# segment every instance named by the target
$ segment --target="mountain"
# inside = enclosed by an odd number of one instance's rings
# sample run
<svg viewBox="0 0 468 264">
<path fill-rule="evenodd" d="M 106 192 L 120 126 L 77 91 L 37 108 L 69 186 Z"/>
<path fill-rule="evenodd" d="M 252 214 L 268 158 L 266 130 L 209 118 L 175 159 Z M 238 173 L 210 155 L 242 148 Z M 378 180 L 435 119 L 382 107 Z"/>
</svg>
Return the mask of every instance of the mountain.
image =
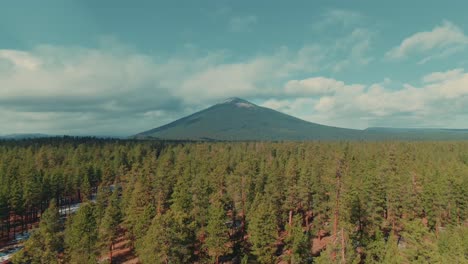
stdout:
<svg viewBox="0 0 468 264">
<path fill-rule="evenodd" d="M 225 101 L 160 127 L 137 134 L 133 138 L 144 139 L 181 140 L 202 140 L 209 141 L 226 140 L 231 141 L 254 140 L 468 140 L 468 129 L 420 129 L 398 128 L 384 128 L 378 127 L 359 130 L 327 126 L 306 121 L 271 109 L 259 106 L 239 98 L 230 98 Z"/>
<path fill-rule="evenodd" d="M 198 112 L 165 125 L 136 135 L 137 138 L 152 138 L 172 140 L 324 140 L 353 139 L 358 139 L 362 138 L 362 131 L 328 126 L 318 124 L 305 121 L 289 115 L 267 108 L 259 106 L 245 100 L 238 98 L 230 98 L 225 101 Z"/>
</svg>

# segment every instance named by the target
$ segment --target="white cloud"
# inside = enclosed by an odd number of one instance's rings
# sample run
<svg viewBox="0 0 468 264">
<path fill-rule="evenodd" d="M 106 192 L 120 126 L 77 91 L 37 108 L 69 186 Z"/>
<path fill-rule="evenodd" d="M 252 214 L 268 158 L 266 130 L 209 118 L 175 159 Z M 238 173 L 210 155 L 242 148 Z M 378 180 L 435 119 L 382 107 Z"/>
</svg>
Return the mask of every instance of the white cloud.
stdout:
<svg viewBox="0 0 468 264">
<path fill-rule="evenodd" d="M 266 55 L 261 55 L 237 62 L 226 63 L 230 55 L 225 52 L 213 52 L 203 56 L 192 54 L 178 55 L 162 60 L 110 43 L 98 48 L 65 47 L 46 45 L 37 47 L 29 51 L 11 50 L 0 50 L 0 106 L 3 113 L 8 113 L 8 117 L 1 115 L 0 123 L 10 125 L 2 127 L 0 134 L 19 132 L 31 132 L 79 134 L 113 134 L 117 131 L 124 135 L 139 132 L 179 117 L 230 96 L 244 96 L 248 98 L 277 94 L 274 84 L 294 74 L 317 68 L 313 53 L 308 51 L 307 56 L 303 56 L 307 48 L 296 51 L 281 49 Z M 45 118 L 28 120 L 27 116 Z M 301 68 L 290 67 L 299 64 Z M 86 116 L 86 120 L 77 118 Z M 16 127 L 13 123 L 22 125 Z"/>
<path fill-rule="evenodd" d="M 344 82 L 329 78 L 321 77 L 315 77 L 301 80 L 291 80 L 286 83 L 284 89 L 287 94 L 299 96 L 312 96 L 326 94 L 332 94 L 338 91 L 345 89 L 353 89 L 358 88 L 359 90 L 361 86 L 347 86 Z"/>
<path fill-rule="evenodd" d="M 287 112 L 291 107 L 291 102 L 286 100 L 270 99 L 269 99 L 264 102 L 261 105 L 265 107 L 275 109 L 281 111 Z"/>
<path fill-rule="evenodd" d="M 33 70 L 37 68 L 38 67 L 40 63 L 38 59 L 32 56 L 28 53 L 23 51 L 9 50 L 0 50 L 0 60 L 5 60 L 13 64 L 15 67 L 29 70 Z"/>
<path fill-rule="evenodd" d="M 423 84 L 418 87 L 406 83 L 397 89 L 389 88 L 393 81 L 386 79 L 382 82 L 369 85 L 351 84 L 329 78 L 319 77 L 290 81 L 285 85 L 284 90 L 289 99 L 267 101 L 264 105 L 299 117 L 313 122 L 337 126 L 356 128 L 365 128 L 371 126 L 396 126 L 417 127 L 421 126 L 464 127 L 468 127 L 468 82 L 468 74 L 461 69 L 456 69 L 448 71 L 432 73 L 422 77 Z M 291 97 L 291 87 L 294 87 L 294 97 Z"/>
<path fill-rule="evenodd" d="M 229 27 L 230 31 L 237 32 L 241 32 L 248 31 L 252 30 L 252 26 L 257 23 L 257 17 L 253 15 L 247 15 L 249 16 L 244 16 L 232 17 L 229 22 Z"/>
<path fill-rule="evenodd" d="M 456 79 L 460 77 L 464 74 L 464 69 L 460 68 L 452 70 L 451 70 L 444 72 L 435 72 L 427 75 L 422 78 L 423 82 L 428 83 L 444 81 Z"/>
<path fill-rule="evenodd" d="M 300 49 L 297 53 L 292 56 L 292 58 L 284 62 L 284 64 L 281 69 L 286 73 L 297 71 L 307 71 L 311 72 L 318 71 L 319 67 L 323 65 L 328 51 L 323 47 L 314 43 L 313 45 L 306 45 Z M 282 52 L 284 56 L 285 54 L 290 53 L 285 47 Z"/>
<path fill-rule="evenodd" d="M 357 65 L 366 65 L 371 62 L 374 58 L 369 57 L 368 53 L 371 47 L 372 38 L 374 34 L 366 29 L 360 28 L 356 28 L 347 36 L 336 42 L 337 44 L 335 49 L 339 51 L 344 51 L 345 54 L 347 54 L 344 59 L 338 60 L 332 67 L 332 71 L 338 72 L 344 69 Z"/>
<path fill-rule="evenodd" d="M 468 44 L 468 38 L 460 28 L 454 24 L 448 21 L 444 21 L 441 25 L 437 26 L 430 31 L 419 32 L 412 35 L 403 40 L 400 45 L 390 50 L 386 55 L 387 58 L 394 59 L 404 58 L 413 53 L 423 53 L 437 50 L 444 53 L 444 57 L 463 48 Z M 421 63 L 427 62 L 431 58 L 429 57 L 421 61 Z"/>
<path fill-rule="evenodd" d="M 320 70 L 330 70 L 334 72 L 339 72 L 354 67 L 366 65 L 374 59 L 368 55 L 369 53 L 374 33 L 362 28 L 355 28 L 351 33 L 327 43 L 319 44 L 311 44 L 305 45 L 294 54 L 289 54 L 288 60 L 286 60 L 283 69 L 288 72 L 295 71 L 314 72 Z"/>
<path fill-rule="evenodd" d="M 53 96 L 59 99 L 63 97 L 74 97 L 94 99 L 111 94 L 119 94 L 131 91 L 135 87 L 140 87 L 157 83 L 156 79 L 149 77 L 154 75 L 153 69 L 155 65 L 150 58 L 136 54 L 126 54 L 121 57 L 117 54 L 90 49 L 86 50 L 72 50 L 59 47 L 48 46 L 39 48 L 29 53 L 23 52 L 24 57 L 31 57 L 35 59 L 33 64 L 25 60 L 19 61 L 20 65 L 26 65 L 26 67 L 17 68 L 10 74 L 0 80 L 0 97 L 12 99 L 23 97 L 48 97 Z M 68 55 L 62 56 L 63 52 Z"/>
<path fill-rule="evenodd" d="M 136 119 L 136 114 L 151 111 L 163 110 L 181 112 L 184 102 L 172 94 L 169 87 L 177 82 L 177 75 L 181 73 L 186 74 L 212 63 L 216 58 L 191 59 L 190 65 L 186 66 L 177 58 L 161 63 L 148 56 L 128 51 L 116 51 L 111 48 L 90 49 L 50 46 L 41 46 L 29 51 L 0 50 L 1 60 L 10 62 L 0 67 L 0 106 L 2 113 L 0 123 L 9 125 L 1 127 L 0 134 L 19 132 L 33 132 L 79 134 L 130 134 L 142 130 L 144 124 Z M 161 119 L 154 116 L 147 116 L 140 119 L 152 123 L 159 123 Z"/>
<path fill-rule="evenodd" d="M 318 100 L 313 98 L 307 97 L 295 97 L 297 98 L 285 99 L 270 99 L 266 101 L 261 104 L 262 106 L 270 108 L 286 113 L 293 115 L 300 118 L 304 118 L 303 113 L 307 113 Z"/>
<path fill-rule="evenodd" d="M 246 96 L 258 93 L 258 86 L 270 80 L 271 76 L 275 74 L 276 68 L 281 65 L 279 59 L 274 56 L 270 57 L 258 57 L 242 63 L 220 64 L 213 65 L 195 73 L 184 80 L 180 89 L 174 92 L 179 96 L 191 98 L 195 100 L 217 99 L 236 96 Z"/>
<path fill-rule="evenodd" d="M 329 96 L 323 96 L 325 97 L 321 97 L 317 104 L 313 108 L 319 112 L 323 112 L 330 111 L 335 106 L 335 102 L 336 102 L 334 98 Z"/>
</svg>

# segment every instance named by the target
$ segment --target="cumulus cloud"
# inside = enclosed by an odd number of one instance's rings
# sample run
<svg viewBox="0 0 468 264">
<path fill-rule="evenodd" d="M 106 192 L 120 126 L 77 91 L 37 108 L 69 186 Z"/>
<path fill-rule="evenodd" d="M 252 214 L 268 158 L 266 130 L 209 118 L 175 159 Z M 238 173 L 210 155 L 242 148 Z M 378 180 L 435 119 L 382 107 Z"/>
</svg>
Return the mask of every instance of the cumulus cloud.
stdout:
<svg viewBox="0 0 468 264">
<path fill-rule="evenodd" d="M 329 78 L 321 77 L 315 77 L 301 80 L 292 80 L 288 81 L 285 85 L 284 91 L 288 94 L 299 96 L 310 96 L 326 94 L 332 94 L 338 91 L 345 89 L 359 89 L 363 86 L 357 85 L 346 86 L 344 82 Z"/>
<path fill-rule="evenodd" d="M 446 56 L 463 49 L 468 43 L 468 38 L 458 26 L 449 21 L 445 21 L 440 25 L 435 27 L 430 31 L 419 32 L 412 35 L 403 40 L 400 45 L 395 47 L 386 53 L 386 57 L 392 59 L 399 59 L 404 58 L 414 53 L 425 53 L 431 51 L 436 51 L 441 54 L 436 56 Z M 420 61 L 422 64 L 433 58 L 433 56 L 429 56 Z"/>
<path fill-rule="evenodd" d="M 208 64 L 216 58 L 193 59 L 188 66 L 176 58 L 169 61 L 159 62 L 150 57 L 129 51 L 117 51 L 110 49 L 91 49 L 49 46 L 41 46 L 29 51 L 0 50 L 0 61 L 4 65 L 0 69 L 0 107 L 2 111 L 0 122 L 9 125 L 3 126 L 0 133 L 27 132 L 63 133 L 72 134 L 113 134 L 117 132 L 121 135 L 134 133 L 142 129 L 143 125 L 140 119 L 152 123 L 160 123 L 160 117 L 142 114 L 152 111 L 162 110 L 172 113 L 179 113 L 184 105 L 184 101 L 172 93 L 170 88 L 177 83 L 177 76 L 182 73 L 186 75 Z"/>
<path fill-rule="evenodd" d="M 67 47 L 47 45 L 38 46 L 30 51 L 12 50 L 0 50 L 0 110 L 5 114 L 0 116 L 0 123 L 10 124 L 1 128 L 0 134 L 19 132 L 39 132 L 57 134 L 109 134 L 130 135 L 162 124 L 202 108 L 226 97 L 235 96 L 255 97 L 275 94 L 275 84 L 278 80 L 287 79 L 293 73 L 308 71 L 315 67 L 314 55 L 311 51 L 304 58 L 304 48 L 297 51 L 280 49 L 270 54 L 255 56 L 245 60 L 227 62 L 230 55 L 222 51 L 209 53 L 202 56 L 195 54 L 175 55 L 165 59 L 160 59 L 120 46 L 115 47 L 113 43 L 97 48 Z M 291 67 L 299 64 L 301 68 Z"/>
<path fill-rule="evenodd" d="M 252 30 L 252 26 L 256 24 L 257 22 L 257 17 L 253 15 L 246 15 L 248 16 L 244 16 L 232 17 L 229 21 L 229 30 L 233 32 L 243 32 Z"/>
<path fill-rule="evenodd" d="M 32 70 L 36 69 L 39 65 L 40 64 L 39 60 L 35 58 L 28 53 L 23 51 L 9 50 L 0 50 L 0 61 L 3 60 L 4 62 L 8 62 L 10 63 L 17 68 L 27 69 Z"/>
<path fill-rule="evenodd" d="M 342 70 L 350 67 L 354 65 L 366 65 L 374 59 L 368 55 L 369 51 L 371 47 L 371 44 L 374 33 L 366 29 L 362 28 L 356 28 L 348 35 L 344 37 L 340 40 L 336 42 L 336 47 L 333 49 L 339 51 L 344 51 L 344 59 L 338 59 L 332 67 L 332 71 L 338 72 Z"/>
<path fill-rule="evenodd" d="M 422 78 L 423 82 L 427 83 L 443 81 L 450 80 L 458 78 L 462 75 L 464 74 L 464 69 L 460 68 L 456 69 L 455 69 L 443 72 L 435 72 L 427 75 Z"/>
<path fill-rule="evenodd" d="M 232 63 L 228 64 L 224 63 L 217 64 L 202 70 L 192 75 L 182 82 L 181 87 L 174 92 L 181 97 L 193 98 L 187 100 L 214 99 L 219 99 L 225 97 L 242 96 L 246 96 L 258 93 L 258 86 L 270 80 L 270 75 L 274 75 L 278 69 L 281 65 L 281 59 L 274 55 L 270 57 L 257 57 L 246 62 Z"/>
<path fill-rule="evenodd" d="M 353 67 L 366 65 L 373 61 L 373 57 L 370 54 L 373 38 L 375 37 L 375 33 L 364 28 L 355 28 L 350 32 L 344 34 L 333 41 L 319 44 L 313 44 L 305 45 L 297 52 L 295 60 L 288 62 L 285 66 L 290 70 L 302 70 L 306 69 L 310 71 L 327 70 L 334 72 L 339 72 Z"/>
<path fill-rule="evenodd" d="M 102 108 L 111 108 L 117 103 L 122 101 L 124 96 L 135 92 L 135 99 L 144 96 L 137 92 L 164 93 L 164 88 L 161 82 L 163 74 L 157 63 L 150 58 L 141 54 L 129 53 L 122 54 L 95 49 L 78 49 L 49 46 L 42 46 L 30 52 L 22 52 L 24 58 L 29 59 L 18 60 L 14 58 L 8 58 L 13 64 L 11 68 L 1 73 L 0 86 L 0 101 L 4 104 L 15 102 L 24 102 L 17 107 L 36 107 L 37 101 L 46 102 L 55 101 L 64 102 L 71 107 L 67 101 L 73 100 L 77 107 L 96 101 L 102 101 Z M 26 103 L 33 98 L 36 102 Z M 28 61 L 35 61 L 34 65 Z M 125 107 L 121 103 L 119 107 Z"/>
<path fill-rule="evenodd" d="M 369 85 L 355 84 L 350 84 L 330 78 L 316 77 L 287 82 L 284 88 L 285 93 L 290 94 L 293 90 L 295 97 L 284 99 L 267 101 L 262 105 L 292 114 L 304 119 L 314 122 L 331 125 L 355 128 L 365 128 L 371 126 L 444 127 L 468 127 L 468 112 L 466 106 L 468 102 L 468 74 L 461 69 L 455 69 L 444 72 L 437 72 L 426 75 L 422 78 L 423 82 L 419 85 L 404 84 L 398 88 L 389 88 L 392 83 L 388 78 L 382 82 Z"/>
<path fill-rule="evenodd" d="M 319 112 L 321 112 L 330 111 L 335 105 L 336 101 L 333 97 L 327 96 L 323 96 L 325 97 L 321 97 L 318 102 L 313 108 Z"/>
<path fill-rule="evenodd" d="M 304 110 L 309 108 L 317 103 L 317 99 L 312 97 L 296 97 L 289 99 L 277 99 L 273 98 L 265 101 L 260 105 L 265 107 L 270 108 L 286 113 L 299 117 L 303 117 Z"/>
</svg>

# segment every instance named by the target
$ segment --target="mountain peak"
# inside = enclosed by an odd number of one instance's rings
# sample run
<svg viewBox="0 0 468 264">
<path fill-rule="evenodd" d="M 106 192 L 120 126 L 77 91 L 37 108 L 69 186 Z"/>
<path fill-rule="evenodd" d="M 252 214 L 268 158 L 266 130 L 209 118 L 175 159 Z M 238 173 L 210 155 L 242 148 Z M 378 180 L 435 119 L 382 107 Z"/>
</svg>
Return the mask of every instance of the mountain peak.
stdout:
<svg viewBox="0 0 468 264">
<path fill-rule="evenodd" d="M 221 103 L 219 104 L 224 104 L 233 105 L 237 107 L 246 108 L 252 108 L 256 107 L 256 105 L 246 100 L 236 97 L 230 97 L 232 98 L 228 98 Z"/>
<path fill-rule="evenodd" d="M 228 104 L 231 103 L 238 103 L 240 102 L 245 103 L 249 103 L 249 102 L 243 99 L 236 97 L 232 97 L 225 99 L 222 103 Z"/>
</svg>

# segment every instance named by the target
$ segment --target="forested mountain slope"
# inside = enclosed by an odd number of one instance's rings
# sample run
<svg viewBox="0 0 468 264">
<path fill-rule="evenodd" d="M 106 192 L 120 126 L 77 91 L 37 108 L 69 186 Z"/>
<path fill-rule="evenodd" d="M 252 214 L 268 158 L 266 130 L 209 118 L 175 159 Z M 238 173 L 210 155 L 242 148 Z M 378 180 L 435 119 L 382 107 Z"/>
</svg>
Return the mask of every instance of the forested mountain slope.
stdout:
<svg viewBox="0 0 468 264">
<path fill-rule="evenodd" d="M 137 138 L 148 138 L 190 140 L 300 140 L 323 139 L 327 140 L 348 138 L 351 139 L 358 139 L 362 137 L 360 131 L 356 130 L 326 126 L 305 121 L 276 111 L 268 108 L 258 106 L 242 99 L 236 98 L 231 98 L 223 102 L 163 126 L 138 134 Z"/>
</svg>

